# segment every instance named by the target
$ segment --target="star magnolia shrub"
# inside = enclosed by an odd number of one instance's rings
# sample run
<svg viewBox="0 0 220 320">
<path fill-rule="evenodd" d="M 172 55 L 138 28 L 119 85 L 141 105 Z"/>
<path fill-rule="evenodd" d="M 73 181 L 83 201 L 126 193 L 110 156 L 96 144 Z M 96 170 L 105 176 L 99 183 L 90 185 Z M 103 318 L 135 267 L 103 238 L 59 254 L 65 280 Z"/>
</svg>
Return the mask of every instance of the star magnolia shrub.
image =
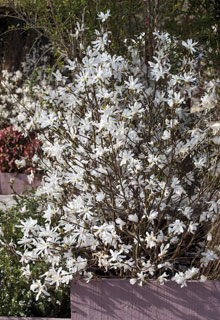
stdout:
<svg viewBox="0 0 220 320">
<path fill-rule="evenodd" d="M 171 38 L 167 33 L 154 32 L 155 49 L 154 60 L 147 63 L 142 56 L 139 43 L 144 42 L 144 34 L 129 47 L 127 57 L 117 56 L 109 49 L 111 34 L 103 29 L 95 32 L 97 37 L 85 51 L 83 61 L 68 61 L 64 67 L 71 73 L 71 81 L 58 70 L 55 74 L 56 88 L 50 88 L 37 101 L 31 120 L 40 133 L 38 137 L 42 142 L 43 157 L 41 165 L 46 172 L 42 186 L 36 193 L 36 199 L 41 199 L 36 216 L 22 221 L 18 227 L 22 230 L 23 236 L 19 243 L 24 275 L 30 276 L 30 265 L 43 261 L 47 263 L 49 270 L 33 281 L 31 289 L 39 295 L 47 292 L 47 287 L 66 284 L 77 275 L 88 280 L 100 276 L 129 278 L 131 283 L 145 284 L 148 279 L 157 279 L 162 283 L 171 278 L 183 287 L 188 279 L 205 279 L 205 272 L 210 265 L 219 259 L 219 247 L 210 245 L 213 227 L 219 216 L 219 175 L 220 171 L 219 156 L 220 147 L 219 132 L 218 80 L 207 81 L 201 77 L 194 59 L 196 44 L 191 41 L 181 42 Z M 22 126 L 30 122 L 25 117 L 25 111 L 21 110 Z M 37 85 L 32 90 L 40 97 L 41 87 Z M 192 113 L 193 108 L 199 112 Z"/>
</svg>

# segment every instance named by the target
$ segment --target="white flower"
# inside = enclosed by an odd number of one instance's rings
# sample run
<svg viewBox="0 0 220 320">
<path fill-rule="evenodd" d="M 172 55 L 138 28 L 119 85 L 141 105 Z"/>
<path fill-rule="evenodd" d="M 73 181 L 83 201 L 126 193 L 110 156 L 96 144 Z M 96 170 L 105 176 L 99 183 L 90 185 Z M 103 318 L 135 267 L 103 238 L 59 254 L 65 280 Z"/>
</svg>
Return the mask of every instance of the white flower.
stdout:
<svg viewBox="0 0 220 320">
<path fill-rule="evenodd" d="M 181 97 L 181 93 L 180 92 L 176 93 L 177 92 L 172 93 L 172 91 L 167 101 L 170 107 L 172 107 L 176 105 L 178 105 L 184 102 L 184 98 Z"/>
<path fill-rule="evenodd" d="M 166 73 L 167 74 L 169 72 L 169 68 L 164 66 L 159 63 L 148 62 L 151 68 L 151 73 L 153 78 L 157 81 L 161 78 L 164 79 Z"/>
<path fill-rule="evenodd" d="M 50 204 L 49 204 L 47 209 L 44 211 L 44 215 L 43 216 L 46 220 L 50 221 L 52 217 L 56 212 L 56 209 Z"/>
<path fill-rule="evenodd" d="M 122 230 L 123 226 L 127 224 L 120 218 L 118 218 L 115 220 L 116 224 L 118 224 L 120 229 Z"/>
<path fill-rule="evenodd" d="M 220 133 L 220 122 L 215 122 L 213 123 L 212 123 L 208 126 L 213 130 L 213 134 L 216 135 L 218 133 Z"/>
<path fill-rule="evenodd" d="M 193 233 L 197 230 L 198 223 L 193 223 L 191 220 L 188 228 L 188 232 Z"/>
<path fill-rule="evenodd" d="M 128 216 L 128 220 L 133 222 L 138 223 L 139 219 L 137 215 L 138 214 L 133 214 L 132 216 L 132 214 Z"/>
<path fill-rule="evenodd" d="M 133 155 L 132 151 L 128 150 L 130 151 L 127 151 L 125 150 L 122 155 L 122 159 L 120 164 L 121 166 L 127 163 L 132 161 L 133 157 Z"/>
<path fill-rule="evenodd" d="M 215 260 L 215 259 L 217 260 L 219 259 L 217 255 L 214 251 L 210 250 L 206 251 L 208 252 L 203 252 L 201 255 L 204 257 L 201 260 L 201 265 L 205 266 L 206 267 L 207 267 L 209 262 Z"/>
<path fill-rule="evenodd" d="M 171 185 L 172 188 L 174 189 L 178 186 L 180 182 L 178 178 L 177 177 L 173 177 Z"/>
<path fill-rule="evenodd" d="M 165 245 L 164 242 L 160 247 L 160 252 L 158 256 L 158 257 L 163 258 L 167 253 L 170 246 L 170 244 L 169 243 Z"/>
<path fill-rule="evenodd" d="M 217 137 L 212 138 L 213 143 L 217 145 L 220 145 L 220 136 L 215 136 Z"/>
<path fill-rule="evenodd" d="M 200 169 L 206 166 L 207 162 L 207 161 L 206 157 L 202 156 L 204 157 L 200 157 L 198 160 L 194 159 L 194 165 L 198 168 Z"/>
<path fill-rule="evenodd" d="M 137 282 L 137 279 L 133 278 L 129 280 L 130 284 L 133 285 Z"/>
<path fill-rule="evenodd" d="M 30 231 L 34 232 L 33 231 L 34 227 L 37 223 L 37 220 L 35 220 L 31 218 L 30 218 L 25 221 L 21 221 L 21 225 L 18 225 L 15 227 L 20 228 L 21 228 L 24 235 L 24 236 L 28 236 Z"/>
<path fill-rule="evenodd" d="M 67 64 L 66 68 L 72 71 L 75 70 L 76 66 L 76 62 L 74 61 L 68 60 L 68 66 Z"/>
<path fill-rule="evenodd" d="M 169 226 L 169 232 L 174 234 L 178 234 L 178 235 L 184 232 L 184 228 L 186 227 L 184 223 L 178 219 L 176 220 L 172 223 Z"/>
<path fill-rule="evenodd" d="M 24 158 L 20 160 L 15 160 L 15 163 L 18 169 L 24 168 L 26 165 L 26 161 Z"/>
<path fill-rule="evenodd" d="M 203 275 L 201 275 L 200 280 L 202 282 L 203 282 L 207 281 L 207 277 Z"/>
<path fill-rule="evenodd" d="M 183 209 L 179 209 L 179 211 L 181 211 L 183 215 L 189 219 L 191 218 L 193 211 L 194 210 L 190 207 L 186 207 Z"/>
<path fill-rule="evenodd" d="M 148 220 L 151 221 L 152 221 L 157 218 L 158 214 L 158 212 L 153 210 L 152 210 L 148 216 Z"/>
<path fill-rule="evenodd" d="M 147 272 L 152 276 L 154 275 L 155 267 L 150 261 L 151 260 L 147 260 L 147 262 L 143 261 L 142 264 L 142 268 L 143 272 Z"/>
<path fill-rule="evenodd" d="M 138 83 L 138 78 L 134 79 L 133 76 L 129 76 L 129 81 L 125 81 L 125 83 L 128 87 L 128 89 L 133 90 L 139 92 L 142 88 L 143 87 L 141 83 Z"/>
<path fill-rule="evenodd" d="M 65 276 L 68 274 L 64 271 L 63 271 L 61 267 L 57 270 L 53 268 L 49 270 L 49 271 L 45 273 L 45 275 L 47 279 L 47 280 L 50 284 L 51 285 L 55 284 L 56 286 L 56 290 L 63 281 L 63 276 Z"/>
<path fill-rule="evenodd" d="M 32 275 L 30 268 L 30 267 L 29 263 L 28 265 L 21 268 L 22 272 L 22 275 L 28 278 L 30 278 Z"/>
<path fill-rule="evenodd" d="M 106 10 L 108 11 L 106 13 L 100 12 L 98 15 L 98 19 L 102 20 L 101 21 L 101 22 L 105 22 L 110 16 L 110 10 Z"/>
<path fill-rule="evenodd" d="M 212 234 L 210 233 L 208 233 L 207 237 L 207 241 L 211 241 L 212 239 Z"/>
<path fill-rule="evenodd" d="M 109 244 L 115 247 L 117 244 L 118 236 L 116 233 L 114 224 L 112 223 L 107 224 L 107 223 L 102 224 L 104 225 L 97 226 L 93 226 L 93 228 L 91 228 L 95 231 L 94 235 L 102 240 L 105 245 Z"/>
<path fill-rule="evenodd" d="M 169 275 L 165 272 L 160 276 L 159 275 L 158 279 L 161 285 L 162 285 L 167 281 L 169 280 L 167 279 Z"/>
<path fill-rule="evenodd" d="M 83 258 L 80 256 L 78 258 L 77 256 L 76 265 L 77 271 L 79 271 L 85 269 L 87 265 L 87 259 Z"/>
<path fill-rule="evenodd" d="M 142 271 L 138 273 L 137 274 L 139 282 L 138 284 L 139 286 L 143 286 L 143 284 L 146 280 L 146 274 Z"/>
<path fill-rule="evenodd" d="M 146 237 L 145 240 L 147 243 L 147 249 L 148 247 L 151 248 L 155 246 L 156 246 L 157 242 L 157 239 L 154 235 L 152 231 L 150 235 L 147 231 L 146 233 Z"/>
<path fill-rule="evenodd" d="M 105 196 L 104 192 L 98 192 L 96 196 L 96 200 L 100 202 L 103 200 L 104 200 Z"/>
<path fill-rule="evenodd" d="M 178 272 L 180 273 L 176 273 L 174 277 L 172 277 L 172 280 L 176 282 L 176 283 L 181 285 L 181 288 L 185 286 L 187 286 L 186 281 L 187 280 L 184 273 L 182 272 Z"/>
<path fill-rule="evenodd" d="M 201 105 L 204 109 L 208 109 L 209 110 L 214 108 L 217 103 L 218 103 L 217 98 L 215 94 L 205 94 L 201 99 Z"/>
<path fill-rule="evenodd" d="M 122 262 L 125 257 L 126 259 L 126 256 L 125 255 L 121 255 L 121 252 L 122 254 L 123 250 L 118 251 L 114 251 L 110 249 L 111 257 L 109 261 L 110 262 L 116 263 L 118 262 Z"/>
<path fill-rule="evenodd" d="M 31 184 L 33 182 L 34 178 L 34 173 L 31 169 L 31 173 L 27 175 L 28 182 Z"/>
<path fill-rule="evenodd" d="M 185 272 L 185 277 L 188 281 L 188 279 L 192 279 L 199 271 L 199 269 L 194 267 L 192 267 L 192 268 L 186 271 Z"/>
<path fill-rule="evenodd" d="M 34 252 L 35 254 L 40 256 L 40 255 L 44 256 L 42 255 L 48 255 L 49 243 L 50 242 L 43 240 L 45 239 L 40 238 L 40 239 L 37 240 L 39 241 L 34 240 L 33 243 L 36 247 L 34 250 Z"/>
<path fill-rule="evenodd" d="M 185 42 L 186 41 L 182 41 L 182 45 L 188 49 L 190 50 L 191 54 L 197 51 L 196 50 L 194 47 L 199 43 L 197 42 L 193 42 L 192 39 L 189 39 Z"/>
<path fill-rule="evenodd" d="M 169 130 L 165 130 L 163 133 L 162 138 L 163 140 L 167 140 L 170 139 L 171 135 L 170 131 Z"/>
<path fill-rule="evenodd" d="M 41 284 L 41 281 L 39 280 L 35 280 L 37 281 L 33 281 L 32 285 L 30 287 L 31 291 L 35 292 L 36 294 L 37 292 L 36 300 L 38 300 L 40 295 L 43 293 L 44 294 L 48 296 L 49 296 L 49 294 L 45 289 L 45 285 Z"/>
</svg>

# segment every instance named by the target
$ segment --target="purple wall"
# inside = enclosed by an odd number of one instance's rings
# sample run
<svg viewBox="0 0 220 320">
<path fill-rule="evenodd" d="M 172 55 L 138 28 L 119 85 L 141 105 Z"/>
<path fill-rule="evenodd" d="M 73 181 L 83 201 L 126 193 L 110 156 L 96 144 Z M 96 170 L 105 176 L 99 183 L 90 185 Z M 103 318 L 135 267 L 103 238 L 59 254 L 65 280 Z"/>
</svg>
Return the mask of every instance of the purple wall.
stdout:
<svg viewBox="0 0 220 320">
<path fill-rule="evenodd" d="M 164 286 L 155 281 L 151 281 L 147 286 L 141 287 L 137 285 L 131 286 L 128 280 L 112 279 L 100 279 L 102 280 L 93 281 L 88 284 L 84 282 L 76 283 L 72 282 L 71 287 L 71 300 L 72 320 L 137 320 L 146 320 L 144 319 L 154 320 L 220 320 L 220 281 L 209 281 L 203 282 L 192 281 L 188 283 L 187 287 L 182 288 L 172 281 L 168 281 Z"/>
<path fill-rule="evenodd" d="M 16 192 L 18 193 L 22 193 L 26 189 L 30 189 L 34 187 L 36 187 L 40 185 L 40 179 L 35 179 L 31 185 L 29 183 L 26 175 L 24 174 L 16 174 L 18 175 L 11 173 L 0 173 L 0 194 L 4 195 L 8 195 L 12 193 L 13 192 L 11 188 L 10 187 L 10 179 L 15 178 L 13 186 Z"/>
</svg>

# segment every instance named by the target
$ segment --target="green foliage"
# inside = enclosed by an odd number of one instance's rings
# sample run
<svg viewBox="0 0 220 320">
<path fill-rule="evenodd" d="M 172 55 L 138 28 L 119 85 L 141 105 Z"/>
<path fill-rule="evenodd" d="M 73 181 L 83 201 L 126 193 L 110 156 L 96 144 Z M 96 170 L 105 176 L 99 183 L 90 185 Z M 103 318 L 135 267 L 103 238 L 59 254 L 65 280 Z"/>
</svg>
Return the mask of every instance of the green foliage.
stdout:
<svg viewBox="0 0 220 320">
<path fill-rule="evenodd" d="M 71 58 L 76 55 L 80 55 L 79 40 L 73 38 L 74 29 L 77 22 L 83 21 L 86 29 L 85 38 L 80 40 L 86 44 L 90 41 L 95 29 L 99 28 L 99 22 L 96 15 L 100 12 L 111 11 L 111 17 L 108 21 L 108 28 L 112 33 L 112 40 L 114 51 L 124 51 L 124 38 L 132 38 L 144 30 L 144 17 L 143 13 L 146 3 L 142 0 L 123 0 L 119 1 L 103 0 L 23 0 L 17 1 L 13 0 L 9 0 L 10 6 L 14 8 L 16 12 L 26 23 L 29 27 L 37 30 L 38 34 L 45 36 L 51 40 L 55 48 L 59 48 L 59 54 L 63 54 Z"/>
<path fill-rule="evenodd" d="M 70 58 L 81 55 L 80 42 L 86 46 L 92 38 L 95 30 L 100 25 L 96 15 L 100 12 L 111 11 L 111 16 L 107 23 L 109 29 L 112 33 L 112 48 L 115 53 L 123 54 L 126 52 L 124 44 L 124 39 L 132 39 L 141 32 L 145 32 L 147 41 L 152 42 L 152 32 L 155 28 L 166 30 L 171 34 L 182 39 L 187 39 L 191 38 L 199 42 L 207 52 L 209 63 L 208 67 L 214 68 L 219 67 L 220 61 L 220 2 L 216 0 L 167 0 L 164 2 L 157 0 L 123 0 L 117 1 L 103 0 L 14 0 L 8 0 L 9 4 L 26 23 L 26 27 L 37 30 L 39 36 L 46 36 L 52 43 L 56 52 L 58 57 L 67 56 Z M 83 21 L 86 29 L 83 38 L 76 39 L 72 36 L 76 23 Z M 153 48 L 148 48 L 150 54 Z M 151 46 L 154 44 L 147 44 Z"/>
<path fill-rule="evenodd" d="M 95 30 L 99 25 L 97 18 L 97 13 L 101 12 L 111 11 L 111 16 L 108 20 L 108 28 L 112 33 L 112 47 L 115 53 L 125 53 L 124 39 L 132 39 L 141 32 L 145 31 L 148 39 L 153 40 L 149 35 L 156 28 L 167 30 L 172 35 L 185 39 L 191 38 L 201 43 L 208 53 L 209 67 L 219 67 L 220 63 L 220 4 L 219 0 L 166 0 L 165 2 L 157 0 L 122 0 L 118 1 L 106 0 L 8 0 L 8 3 L 25 22 L 27 28 L 35 29 L 40 36 L 45 36 L 51 40 L 59 57 L 63 55 L 73 58 L 81 53 L 79 42 L 83 42 L 86 45 L 91 39 Z M 74 39 L 72 35 L 77 22 L 83 21 L 86 28 L 84 39 Z M 146 24 L 146 16 L 149 20 Z"/>
<path fill-rule="evenodd" d="M 4 245 L 0 250 L 0 284 L 1 288 L 0 293 L 0 316 L 50 317 L 70 317 L 70 303 L 69 288 L 67 287 L 59 289 L 59 291 L 51 290 L 49 297 L 45 296 L 41 297 L 36 302 L 36 296 L 30 289 L 30 283 L 27 278 L 22 277 L 20 258 L 13 249 L 9 249 L 12 244 L 11 239 L 15 245 L 21 236 L 21 231 L 16 226 L 20 220 L 28 216 L 34 218 L 38 205 L 34 199 L 34 193 L 30 193 L 29 197 L 24 196 L 17 200 L 17 205 L 6 211 L 0 210 L 0 223 L 2 231 L 4 234 L 6 249 Z M 47 267 L 42 263 L 41 267 L 33 265 L 31 267 L 35 276 Z M 26 211 L 22 210 L 26 206 Z M 0 244 L 3 244 L 1 239 Z"/>
<path fill-rule="evenodd" d="M 185 1 L 177 0 L 168 0 L 162 11 L 163 15 L 163 28 L 173 35 L 182 39 L 187 39 L 191 38 L 200 43 L 202 47 L 202 51 L 205 55 L 204 60 L 208 61 L 207 67 L 213 72 L 217 73 L 220 65 L 220 0 L 189 0 Z"/>
</svg>

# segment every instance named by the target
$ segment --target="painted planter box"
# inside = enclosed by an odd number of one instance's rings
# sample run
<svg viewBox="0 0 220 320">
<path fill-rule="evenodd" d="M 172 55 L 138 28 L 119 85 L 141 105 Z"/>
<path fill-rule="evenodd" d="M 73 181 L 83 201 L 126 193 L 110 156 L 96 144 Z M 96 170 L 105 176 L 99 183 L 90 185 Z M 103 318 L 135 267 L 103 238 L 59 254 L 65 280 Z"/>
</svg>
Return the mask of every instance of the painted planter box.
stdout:
<svg viewBox="0 0 220 320">
<path fill-rule="evenodd" d="M 0 316 L 0 320 L 72 320 L 69 318 L 54 318 L 38 317 L 14 317 L 12 316 L 8 317 L 2 316 L 1 318 Z"/>
<path fill-rule="evenodd" d="M 208 281 L 204 282 L 192 281 L 188 282 L 187 287 L 182 288 L 177 284 L 172 281 L 168 281 L 165 285 L 161 285 L 156 281 L 150 281 L 147 286 L 141 287 L 137 285 L 131 286 L 128 280 L 112 279 L 103 279 L 87 283 L 83 282 L 71 283 L 71 314 L 72 320 L 93 320 L 97 319 L 108 320 L 143 320 L 147 319 L 152 320 L 220 320 L 220 281 Z"/>
<path fill-rule="evenodd" d="M 30 189 L 36 187 L 40 185 L 41 181 L 40 177 L 36 179 L 30 184 L 26 175 L 24 174 L 18 173 L 20 174 L 8 173 L 0 173 L 0 194 L 5 195 L 9 195 L 13 193 L 13 191 L 10 186 L 10 180 L 14 178 L 14 182 L 13 187 L 16 192 L 20 194 L 21 193 L 28 189 Z"/>
</svg>

